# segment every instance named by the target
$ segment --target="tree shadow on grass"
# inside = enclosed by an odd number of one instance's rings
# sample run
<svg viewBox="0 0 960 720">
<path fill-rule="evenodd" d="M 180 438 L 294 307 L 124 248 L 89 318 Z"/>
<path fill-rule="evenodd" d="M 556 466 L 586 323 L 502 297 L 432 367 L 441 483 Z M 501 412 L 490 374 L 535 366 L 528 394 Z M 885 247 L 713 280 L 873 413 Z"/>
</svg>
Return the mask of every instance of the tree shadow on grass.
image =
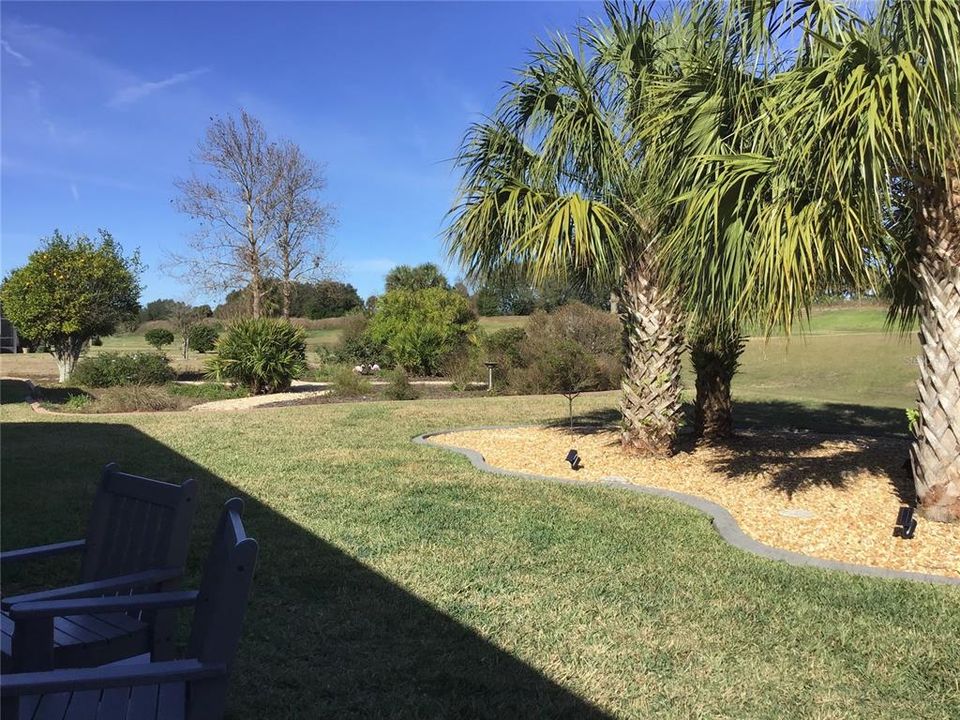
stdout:
<svg viewBox="0 0 960 720">
<path fill-rule="evenodd" d="M 29 394 L 28 386 L 23 382 L 19 380 L 11 380 L 5 379 L 0 381 L 0 405 L 23 403 Z"/>
<path fill-rule="evenodd" d="M 230 691 L 230 716 L 248 718 L 311 717 L 490 717 L 606 718 L 610 716 L 411 593 L 276 511 L 137 429 L 122 424 L 51 422 L 28 422 L 3 425 L 3 474 L 2 541 L 4 549 L 81 537 L 103 463 L 116 460 L 125 471 L 171 481 L 194 477 L 200 484 L 200 503 L 190 546 L 189 584 L 194 587 L 223 501 L 238 494 L 246 499 L 245 524 L 261 545 L 260 558 Z M 69 569 L 60 565 L 28 570 L 41 585 L 70 581 Z M 25 567 L 4 574 L 5 594 L 26 587 Z"/>
<path fill-rule="evenodd" d="M 750 401 L 734 403 L 737 436 L 720 449 L 710 461 L 714 468 L 734 481 L 762 474 L 770 476 L 770 488 L 784 492 L 790 497 L 806 488 L 824 486 L 842 489 L 851 473 L 866 471 L 888 476 L 894 490 L 901 502 L 914 504 L 916 500 L 912 479 L 904 466 L 909 446 L 904 410 L 897 408 L 886 408 L 839 403 L 809 405 L 786 401 Z M 604 409 L 575 416 L 575 434 L 590 435 L 619 428 L 620 416 L 616 410 Z M 684 408 L 685 424 L 679 435 L 675 449 L 679 452 L 690 452 L 696 447 L 692 431 L 693 408 L 687 404 Z M 549 427 L 568 428 L 568 419 L 559 418 L 550 423 Z"/>
</svg>

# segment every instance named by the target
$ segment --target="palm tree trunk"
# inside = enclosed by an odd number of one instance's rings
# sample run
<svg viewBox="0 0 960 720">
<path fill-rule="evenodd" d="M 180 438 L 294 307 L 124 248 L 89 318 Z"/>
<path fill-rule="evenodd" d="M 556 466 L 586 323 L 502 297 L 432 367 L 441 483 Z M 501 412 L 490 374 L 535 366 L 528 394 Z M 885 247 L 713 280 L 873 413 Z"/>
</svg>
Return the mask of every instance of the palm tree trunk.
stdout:
<svg viewBox="0 0 960 720">
<path fill-rule="evenodd" d="M 692 332 L 690 341 L 691 359 L 696 375 L 696 396 L 694 414 L 696 437 L 707 443 L 722 443 L 733 436 L 733 418 L 731 392 L 732 380 L 739 366 L 739 359 L 745 347 L 739 328 L 729 323 L 700 323 Z"/>
<path fill-rule="evenodd" d="M 681 362 L 682 346 L 678 308 L 654 282 L 651 263 L 642 259 L 628 268 L 625 274 L 619 307 L 625 338 L 625 368 L 620 405 L 623 420 L 622 443 L 626 449 L 643 454 L 666 455 L 671 453 L 681 416 Z"/>
<path fill-rule="evenodd" d="M 921 259 L 918 270 L 922 307 L 920 335 L 921 342 L 919 392 L 919 419 L 911 454 L 911 462 L 921 514 L 932 521 L 953 522 L 960 520 L 960 180 L 952 178 L 951 192 L 936 191 L 922 213 Z"/>
</svg>

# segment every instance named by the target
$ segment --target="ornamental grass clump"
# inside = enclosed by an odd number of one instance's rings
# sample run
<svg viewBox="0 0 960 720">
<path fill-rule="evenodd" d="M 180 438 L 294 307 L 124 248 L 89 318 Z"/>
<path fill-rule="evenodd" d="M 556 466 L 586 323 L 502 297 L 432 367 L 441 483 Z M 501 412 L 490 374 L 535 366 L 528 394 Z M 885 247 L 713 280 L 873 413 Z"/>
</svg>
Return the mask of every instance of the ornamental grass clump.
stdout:
<svg viewBox="0 0 960 720">
<path fill-rule="evenodd" d="M 207 378 L 220 382 L 227 381 L 244 386 L 254 395 L 278 392 L 288 389 L 294 379 L 306 371 L 306 337 L 302 328 L 292 326 L 289 322 L 280 319 L 264 318 L 239 320 L 228 327 L 216 344 L 217 355 L 206 361 Z"/>
</svg>

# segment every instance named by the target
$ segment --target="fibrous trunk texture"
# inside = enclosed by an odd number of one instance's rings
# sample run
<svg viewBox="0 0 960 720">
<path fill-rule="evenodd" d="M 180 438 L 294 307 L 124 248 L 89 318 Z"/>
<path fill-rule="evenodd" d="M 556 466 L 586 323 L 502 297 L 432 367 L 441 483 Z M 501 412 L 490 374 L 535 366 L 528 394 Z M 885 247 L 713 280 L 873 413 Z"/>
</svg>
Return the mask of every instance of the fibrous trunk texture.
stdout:
<svg viewBox="0 0 960 720">
<path fill-rule="evenodd" d="M 657 286 L 651 263 L 640 260 L 628 267 L 624 276 L 619 309 L 624 328 L 626 358 L 620 407 L 623 420 L 622 443 L 625 449 L 644 454 L 666 455 L 671 453 L 681 418 L 681 357 L 683 349 L 680 330 L 680 313 L 676 306 L 662 289 Z"/>
<path fill-rule="evenodd" d="M 733 410 L 730 386 L 739 366 L 739 359 L 745 346 L 739 327 L 723 322 L 700 323 L 692 330 L 690 340 L 691 361 L 696 375 L 696 394 L 694 417 L 696 437 L 707 443 L 722 443 L 733 436 Z"/>
<path fill-rule="evenodd" d="M 949 191 L 934 192 L 922 213 L 921 257 L 918 274 L 922 305 L 920 337 L 921 343 L 918 409 L 919 418 L 911 454 L 911 461 L 920 513 L 928 519 L 947 522 L 960 521 L 960 181 L 953 177 Z"/>
</svg>

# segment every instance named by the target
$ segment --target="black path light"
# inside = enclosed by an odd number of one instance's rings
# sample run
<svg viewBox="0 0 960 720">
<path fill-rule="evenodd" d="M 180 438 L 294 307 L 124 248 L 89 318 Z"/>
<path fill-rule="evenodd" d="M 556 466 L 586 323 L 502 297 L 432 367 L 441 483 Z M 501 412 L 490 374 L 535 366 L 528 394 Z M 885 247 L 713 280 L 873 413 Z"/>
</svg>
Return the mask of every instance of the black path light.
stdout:
<svg viewBox="0 0 960 720">
<path fill-rule="evenodd" d="M 917 525 L 917 520 L 913 517 L 914 511 L 913 507 L 905 506 L 899 509 L 893 534 L 894 537 L 899 537 L 903 539 L 913 539 Z"/>
<path fill-rule="evenodd" d="M 570 463 L 572 469 L 576 471 L 582 467 L 581 459 L 576 449 L 571 449 L 567 454 L 565 460 L 566 462 Z"/>
</svg>

